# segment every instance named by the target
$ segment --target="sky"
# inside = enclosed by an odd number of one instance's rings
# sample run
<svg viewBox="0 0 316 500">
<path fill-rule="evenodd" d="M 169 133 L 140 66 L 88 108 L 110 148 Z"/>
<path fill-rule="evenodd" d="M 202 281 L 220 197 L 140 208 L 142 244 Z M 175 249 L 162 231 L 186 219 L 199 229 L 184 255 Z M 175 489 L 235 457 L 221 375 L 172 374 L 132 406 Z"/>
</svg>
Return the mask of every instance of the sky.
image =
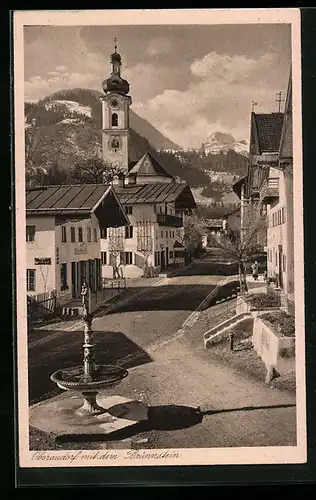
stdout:
<svg viewBox="0 0 316 500">
<path fill-rule="evenodd" d="M 102 91 L 102 81 L 110 75 L 110 56 L 114 48 L 114 37 L 118 38 L 118 50 L 122 57 L 122 76 L 129 81 L 132 100 L 132 109 L 139 115 L 147 120 L 167 137 L 183 148 L 198 148 L 206 137 L 217 131 L 230 133 L 238 140 L 249 140 L 249 126 L 252 101 L 258 102 L 255 112 L 268 113 L 278 111 L 277 92 L 281 91 L 285 99 L 291 61 L 291 41 L 290 24 L 246 24 L 242 25 L 130 26 L 29 26 L 24 28 L 25 101 L 36 101 L 60 89 L 87 88 Z"/>
</svg>

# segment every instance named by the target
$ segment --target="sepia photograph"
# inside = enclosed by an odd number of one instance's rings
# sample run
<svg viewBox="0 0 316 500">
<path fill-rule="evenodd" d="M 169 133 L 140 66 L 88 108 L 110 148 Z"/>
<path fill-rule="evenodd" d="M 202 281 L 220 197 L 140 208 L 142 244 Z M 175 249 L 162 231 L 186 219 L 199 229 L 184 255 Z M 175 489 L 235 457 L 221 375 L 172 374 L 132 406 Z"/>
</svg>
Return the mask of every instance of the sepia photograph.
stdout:
<svg viewBox="0 0 316 500">
<path fill-rule="evenodd" d="M 22 11 L 14 13 L 14 96 L 16 249 L 18 448 L 20 467 L 40 467 L 305 463 L 306 457 L 304 283 L 300 37 L 300 13 L 298 9 L 198 10 L 138 10 L 136 23 L 133 11 Z"/>
</svg>

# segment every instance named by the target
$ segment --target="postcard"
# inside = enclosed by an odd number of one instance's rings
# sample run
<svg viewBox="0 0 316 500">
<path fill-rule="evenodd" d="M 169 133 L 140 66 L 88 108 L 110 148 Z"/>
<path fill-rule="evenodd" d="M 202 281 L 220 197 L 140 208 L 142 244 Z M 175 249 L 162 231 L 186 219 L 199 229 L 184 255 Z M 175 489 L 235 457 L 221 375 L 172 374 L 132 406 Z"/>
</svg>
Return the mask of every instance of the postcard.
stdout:
<svg viewBox="0 0 316 500">
<path fill-rule="evenodd" d="M 306 462 L 305 356 L 300 14 L 299 9 L 179 9 L 138 10 L 14 11 L 14 91 L 16 251 L 18 458 L 20 468 L 260 464 L 296 464 Z"/>
</svg>

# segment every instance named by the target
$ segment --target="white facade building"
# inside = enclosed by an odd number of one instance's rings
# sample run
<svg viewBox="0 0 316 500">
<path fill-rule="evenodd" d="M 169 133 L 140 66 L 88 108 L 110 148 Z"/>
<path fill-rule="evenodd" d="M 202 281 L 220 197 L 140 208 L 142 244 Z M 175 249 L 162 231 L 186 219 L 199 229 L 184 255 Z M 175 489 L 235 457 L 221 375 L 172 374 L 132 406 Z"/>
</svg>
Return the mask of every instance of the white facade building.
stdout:
<svg viewBox="0 0 316 500">
<path fill-rule="evenodd" d="M 43 186 L 39 188 L 28 189 L 26 193 L 26 255 L 27 266 L 26 275 L 26 289 L 28 296 L 46 296 L 53 292 L 61 304 L 79 297 L 83 281 L 87 281 L 93 292 L 101 285 L 101 254 L 100 231 L 110 225 L 128 223 L 125 213 L 111 186 L 90 184 L 71 186 Z"/>
</svg>

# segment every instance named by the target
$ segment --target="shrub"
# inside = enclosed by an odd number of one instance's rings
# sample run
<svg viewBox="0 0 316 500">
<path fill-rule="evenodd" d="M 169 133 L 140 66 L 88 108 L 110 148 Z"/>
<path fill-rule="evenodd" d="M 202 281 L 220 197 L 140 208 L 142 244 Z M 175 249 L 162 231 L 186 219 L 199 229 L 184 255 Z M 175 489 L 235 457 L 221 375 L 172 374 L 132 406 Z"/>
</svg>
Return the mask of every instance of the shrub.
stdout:
<svg viewBox="0 0 316 500">
<path fill-rule="evenodd" d="M 284 336 L 291 337 L 295 337 L 295 320 L 294 316 L 292 316 L 283 311 L 275 311 L 273 312 L 264 314 L 261 318 L 262 319 L 269 322 L 276 330 Z"/>
<path fill-rule="evenodd" d="M 250 296 L 249 301 L 252 307 L 256 308 L 257 309 L 263 309 L 273 307 L 279 307 L 281 304 L 280 297 L 278 294 L 272 293 L 258 293 Z"/>
</svg>

